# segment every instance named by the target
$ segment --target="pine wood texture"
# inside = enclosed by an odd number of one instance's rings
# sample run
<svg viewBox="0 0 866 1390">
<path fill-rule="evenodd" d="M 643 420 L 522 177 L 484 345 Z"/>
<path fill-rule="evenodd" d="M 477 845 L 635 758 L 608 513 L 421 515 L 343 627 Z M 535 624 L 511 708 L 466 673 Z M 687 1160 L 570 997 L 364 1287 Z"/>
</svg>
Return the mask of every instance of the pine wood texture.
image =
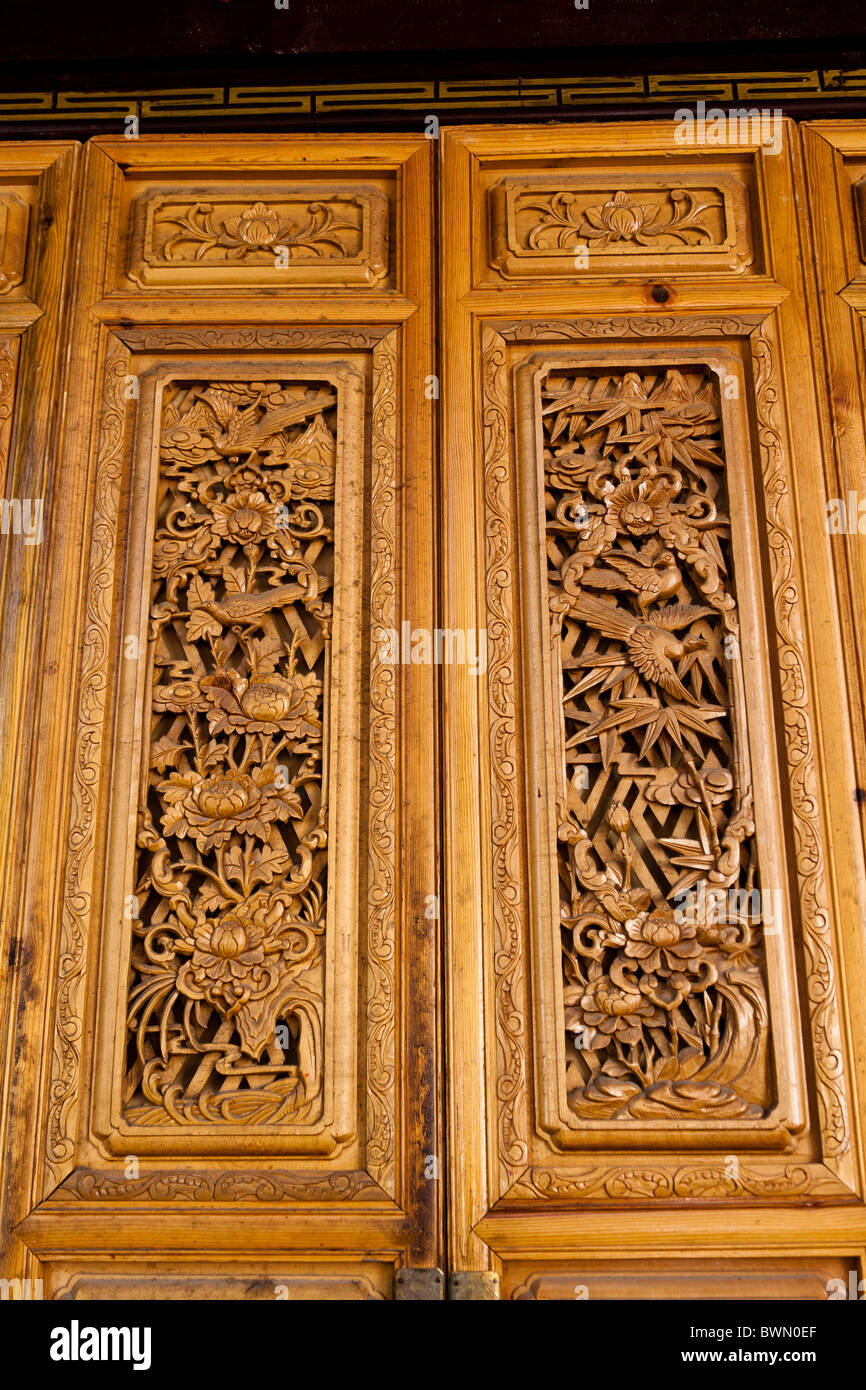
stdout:
<svg viewBox="0 0 866 1390">
<path fill-rule="evenodd" d="M 695 1262 L 724 1246 L 734 1265 L 773 1256 L 794 1273 L 805 1242 L 838 1258 L 862 1258 L 865 1236 L 858 1052 L 848 1042 L 862 1030 L 864 860 L 856 817 L 854 747 L 845 687 L 845 641 L 827 527 L 822 459 L 820 347 L 802 268 L 798 131 L 788 123 L 780 153 L 742 143 L 715 147 L 712 164 L 675 142 L 672 124 L 445 130 L 442 141 L 443 432 L 443 624 L 488 629 L 488 671 L 482 683 L 456 668 L 443 671 L 446 843 L 465 847 L 446 869 L 447 1055 L 460 1060 L 449 1076 L 451 1267 L 500 1271 L 504 1296 L 532 1297 L 533 1280 L 577 1278 L 587 1260 L 670 1256 L 678 1249 Z M 477 786 L 461 775 L 467 759 L 479 767 Z"/>
</svg>

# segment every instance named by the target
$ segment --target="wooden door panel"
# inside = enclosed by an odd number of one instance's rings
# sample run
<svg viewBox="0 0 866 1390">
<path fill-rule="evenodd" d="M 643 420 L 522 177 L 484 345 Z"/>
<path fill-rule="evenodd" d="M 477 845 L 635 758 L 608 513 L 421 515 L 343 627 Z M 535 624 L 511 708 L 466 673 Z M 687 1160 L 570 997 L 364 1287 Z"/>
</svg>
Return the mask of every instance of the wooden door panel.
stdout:
<svg viewBox="0 0 866 1390">
<path fill-rule="evenodd" d="M 449 1115 L 462 1140 L 451 1152 L 451 1258 L 457 1268 L 500 1271 L 508 1296 L 570 1296 L 530 1292 L 547 1269 L 566 1285 L 607 1258 L 705 1259 L 726 1230 L 732 1271 L 769 1292 L 754 1259 L 772 1253 L 794 1276 L 810 1245 L 842 1261 L 863 1257 L 864 1226 L 856 1060 L 846 1041 L 862 1007 L 845 983 L 862 969 L 863 863 L 854 811 L 855 763 L 845 695 L 843 645 L 821 484 L 820 395 L 794 216 L 798 145 L 790 127 L 779 152 L 735 142 L 703 161 L 675 142 L 673 123 L 544 131 L 449 130 L 443 139 L 443 298 L 446 388 L 443 509 L 451 565 L 443 566 L 445 625 L 487 630 L 486 677 L 445 669 L 447 842 L 481 847 L 447 889 L 450 1053 L 464 1064 L 450 1079 Z M 468 744 L 481 772 L 476 793 L 459 777 Z M 645 1287 L 626 1262 L 616 1287 Z"/>
<path fill-rule="evenodd" d="M 437 1148 L 436 925 L 423 919 L 423 903 L 435 889 L 432 667 L 394 665 L 381 638 L 406 620 L 432 627 L 431 410 L 419 386 L 430 372 L 429 143 L 422 140 L 175 139 L 94 142 L 88 150 L 68 425 L 53 467 L 70 537 L 53 552 L 58 609 L 77 633 L 78 671 L 64 653 L 69 718 L 46 752 L 69 772 L 68 785 L 37 790 L 64 828 L 57 842 L 34 851 L 31 912 L 46 911 L 56 935 L 41 1118 L 43 1153 L 16 1229 L 57 1296 L 228 1296 L 253 1278 L 292 1297 L 390 1297 L 394 1266 L 439 1264 L 438 1184 L 424 1175 Z M 39 662 L 50 673 L 62 638 L 48 616 Z M 184 1273 L 172 1254 L 194 1250 L 201 1266 Z"/>
</svg>

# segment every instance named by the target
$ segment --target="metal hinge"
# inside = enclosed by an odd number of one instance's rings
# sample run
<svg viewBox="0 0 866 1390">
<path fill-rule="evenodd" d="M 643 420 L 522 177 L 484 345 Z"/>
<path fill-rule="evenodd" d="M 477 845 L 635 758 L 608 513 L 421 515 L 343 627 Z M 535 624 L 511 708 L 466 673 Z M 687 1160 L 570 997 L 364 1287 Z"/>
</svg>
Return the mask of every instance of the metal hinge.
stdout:
<svg viewBox="0 0 866 1390">
<path fill-rule="evenodd" d="M 445 1276 L 439 1268 L 423 1269 L 403 1268 L 395 1271 L 394 1282 L 394 1301 L 445 1301 Z"/>
<path fill-rule="evenodd" d="M 424 1269 L 404 1268 L 396 1271 L 394 1278 L 394 1301 L 444 1301 L 446 1297 L 450 1301 L 497 1301 L 501 1300 L 500 1275 L 490 1272 L 462 1272 L 450 1274 L 447 1280 L 447 1296 L 445 1276 L 439 1268 Z"/>
<path fill-rule="evenodd" d="M 449 1275 L 447 1295 L 449 1301 L 497 1301 L 501 1299 L 500 1277 L 498 1273 L 490 1272 L 460 1272 Z"/>
</svg>

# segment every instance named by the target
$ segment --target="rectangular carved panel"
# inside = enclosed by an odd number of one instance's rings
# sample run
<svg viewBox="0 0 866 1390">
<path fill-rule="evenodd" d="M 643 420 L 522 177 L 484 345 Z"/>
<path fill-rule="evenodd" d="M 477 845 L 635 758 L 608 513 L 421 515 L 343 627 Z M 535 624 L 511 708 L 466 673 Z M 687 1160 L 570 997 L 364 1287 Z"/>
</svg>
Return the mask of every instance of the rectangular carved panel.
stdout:
<svg viewBox="0 0 866 1390">
<path fill-rule="evenodd" d="M 150 189 L 133 200 L 129 277 L 142 287 L 161 286 L 375 286 L 388 272 L 388 199 L 380 189 L 359 184 L 340 186 L 250 184 L 218 186 L 197 190 Z"/>
<path fill-rule="evenodd" d="M 770 1105 L 760 891 L 727 491 L 717 381 L 707 369 L 593 370 L 578 365 L 553 369 L 541 380 L 548 599 L 551 615 L 559 914 L 562 925 L 568 1104 L 576 1116 L 588 1119 L 759 1118 Z"/>
<path fill-rule="evenodd" d="M 656 1257 L 649 1266 L 646 1261 L 587 1258 L 569 1268 L 529 1269 L 525 1262 L 510 1264 L 503 1280 L 503 1297 L 524 1301 L 625 1300 L 643 1299 L 655 1301 L 686 1300 L 824 1300 L 848 1289 L 851 1262 L 842 1258 L 736 1259 L 725 1254 L 712 1260 L 694 1258 L 684 1261 Z"/>
<path fill-rule="evenodd" d="M 705 171 L 674 167 L 670 170 L 649 173 L 612 169 L 601 175 L 564 171 L 555 177 L 532 175 L 501 180 L 490 188 L 492 264 L 508 280 L 542 276 L 572 277 L 576 271 L 641 274 L 743 272 L 753 263 L 748 190 L 741 178 L 722 170 L 709 181 Z"/>
<path fill-rule="evenodd" d="M 529 789 L 546 786 L 546 806 L 527 809 L 535 934 L 542 961 L 549 959 L 544 922 L 558 923 L 561 980 L 552 991 L 537 983 L 540 1121 L 566 1149 L 607 1141 L 671 1145 L 688 1129 L 692 1143 L 712 1144 L 730 1126 L 742 1142 L 785 1147 L 804 1120 L 790 956 L 791 921 L 777 787 L 753 771 L 759 732 L 770 724 L 768 672 L 751 636 L 761 630 L 763 603 L 753 525 L 753 488 L 731 413 L 725 422 L 719 382 L 738 382 L 733 358 L 701 363 L 659 352 L 649 363 L 638 352 L 597 357 L 537 354 L 517 370 L 520 449 L 518 525 L 522 572 L 526 577 L 524 682 Z M 555 1010 L 565 1037 L 553 1038 L 549 1022 Z M 554 1049 L 562 1060 L 559 1081 L 550 1075 Z M 776 945 L 768 982 L 767 939 Z"/>
<path fill-rule="evenodd" d="M 163 392 L 158 516 L 153 558 L 149 637 L 153 652 L 149 770 L 140 804 L 135 890 L 141 914 L 134 924 L 133 977 L 128 1003 L 130 1043 L 124 1114 L 131 1123 L 164 1124 L 167 1115 L 185 1122 L 313 1117 L 321 1104 L 327 868 L 327 808 L 322 774 L 329 749 L 330 644 L 333 601 L 337 392 L 329 382 L 171 382 Z"/>
<path fill-rule="evenodd" d="M 254 378 L 204 361 L 191 373 L 163 364 L 146 378 L 138 476 L 131 491 L 133 569 L 148 594 L 145 678 L 130 661 L 120 669 L 119 729 L 134 729 L 133 704 L 144 705 L 134 857 L 122 904 L 113 875 L 107 920 L 125 919 L 129 978 L 115 1019 L 109 1008 L 102 1021 L 106 1043 L 118 1020 L 124 1025 L 110 1094 L 99 1097 L 100 1125 L 164 1149 L 177 1126 L 211 1147 L 215 1129 L 304 1134 L 300 1148 L 328 1152 L 356 1131 L 355 1039 L 335 1025 L 334 1010 L 357 989 L 359 706 L 363 527 L 357 510 L 366 466 L 361 446 L 364 379 L 357 367 L 256 362 Z M 130 856 L 131 813 L 119 823 L 110 855 L 118 864 Z M 141 595 L 137 579 L 128 590 L 126 639 L 139 640 L 132 625 Z M 145 469 L 158 456 L 154 493 Z"/>
</svg>

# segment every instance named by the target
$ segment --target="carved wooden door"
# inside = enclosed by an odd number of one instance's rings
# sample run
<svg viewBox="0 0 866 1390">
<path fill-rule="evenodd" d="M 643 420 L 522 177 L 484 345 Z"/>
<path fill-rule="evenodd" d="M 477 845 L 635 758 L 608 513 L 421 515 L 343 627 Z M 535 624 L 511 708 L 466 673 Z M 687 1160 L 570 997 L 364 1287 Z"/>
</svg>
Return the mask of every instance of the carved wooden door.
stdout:
<svg viewBox="0 0 866 1390">
<path fill-rule="evenodd" d="M 0 146 L 0 461 L 4 470 L 0 847 L 3 858 L 3 1278 L 39 1280 L 50 1298 L 391 1298 L 457 1298 L 822 1297 L 863 1270 L 864 837 L 863 410 L 866 143 L 861 123 L 785 124 L 777 144 L 680 145 L 672 122 L 441 131 L 439 231 L 432 216 L 435 142 L 420 136 L 161 137 Z M 434 355 L 432 286 L 442 285 L 440 357 Z"/>
<path fill-rule="evenodd" d="M 830 373 L 838 410 L 862 445 L 861 401 L 841 387 L 862 380 L 861 249 L 853 240 L 853 186 L 863 173 L 862 127 L 810 131 L 813 186 L 800 173 L 800 132 L 787 122 L 777 148 L 735 137 L 710 151 L 678 144 L 673 121 L 646 125 L 446 130 L 443 143 L 444 538 L 443 624 L 487 631 L 486 675 L 445 667 L 445 844 L 462 848 L 446 862 L 446 957 L 451 985 L 446 1054 L 461 1061 L 449 1072 L 451 1267 L 502 1276 L 502 1297 L 823 1297 L 862 1263 L 866 1238 L 855 1038 L 863 1036 L 863 972 L 862 707 L 852 632 L 862 638 L 862 598 L 827 526 L 827 502 L 839 486 L 824 420 L 823 347 L 812 279 L 810 207 L 824 210 L 822 281 L 832 253 Z M 840 442 L 848 488 L 863 490 L 863 454 Z"/>
<path fill-rule="evenodd" d="M 20 962 L 11 998 L 30 999 L 14 1056 L 42 1059 L 19 1068 L 11 1097 L 10 1274 L 41 1276 L 51 1297 L 391 1297 L 394 1267 L 440 1264 L 439 1184 L 429 1170 L 438 1153 L 437 978 L 436 858 L 432 664 L 395 664 L 384 635 L 433 620 L 432 409 L 423 387 L 431 373 L 430 144 L 423 138 L 241 138 L 97 140 L 85 152 L 62 421 L 46 470 L 38 648 L 32 656 L 32 760 L 20 783 L 11 842 L 30 851 L 11 889 Z M 1 227 L 12 250 L 1 311 L 33 320 L 22 194 L 10 174 Z"/>
</svg>

